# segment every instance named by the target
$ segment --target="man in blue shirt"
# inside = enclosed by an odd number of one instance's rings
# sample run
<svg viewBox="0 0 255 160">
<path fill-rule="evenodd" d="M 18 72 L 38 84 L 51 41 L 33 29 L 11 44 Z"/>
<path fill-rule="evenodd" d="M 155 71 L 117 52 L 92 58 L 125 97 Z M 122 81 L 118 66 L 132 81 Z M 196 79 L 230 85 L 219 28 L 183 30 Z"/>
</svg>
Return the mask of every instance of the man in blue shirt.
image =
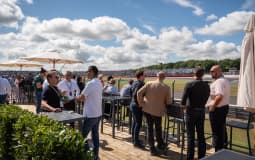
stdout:
<svg viewBox="0 0 255 160">
<path fill-rule="evenodd" d="M 129 83 L 125 85 L 121 88 L 120 92 L 120 96 L 125 97 L 131 97 L 132 93 L 131 91 L 132 85 L 134 81 L 135 80 L 131 79 L 127 82 Z"/>
<path fill-rule="evenodd" d="M 139 71 L 136 73 L 137 81 L 134 82 L 132 86 L 132 98 L 130 106 L 130 109 L 132 113 L 133 118 L 132 129 L 132 139 L 134 146 L 140 148 L 145 148 L 139 139 L 139 134 L 142 122 L 142 115 L 143 117 L 142 107 L 139 106 L 137 99 L 137 93 L 139 89 L 143 87 L 145 78 L 144 73 L 143 71 Z"/>
</svg>

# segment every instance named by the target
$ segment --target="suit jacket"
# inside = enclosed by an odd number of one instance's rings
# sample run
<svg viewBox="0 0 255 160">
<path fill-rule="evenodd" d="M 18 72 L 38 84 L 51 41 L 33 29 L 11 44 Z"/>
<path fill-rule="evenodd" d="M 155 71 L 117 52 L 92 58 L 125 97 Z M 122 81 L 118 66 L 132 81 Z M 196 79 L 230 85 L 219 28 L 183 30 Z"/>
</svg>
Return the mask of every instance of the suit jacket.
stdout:
<svg viewBox="0 0 255 160">
<path fill-rule="evenodd" d="M 171 103 L 172 102 L 171 97 L 170 87 L 163 83 L 157 80 L 156 81 L 152 81 L 145 84 L 137 93 L 139 106 L 142 106 L 143 111 L 151 115 L 155 116 L 160 117 L 164 114 L 166 107 L 166 105 Z"/>
</svg>

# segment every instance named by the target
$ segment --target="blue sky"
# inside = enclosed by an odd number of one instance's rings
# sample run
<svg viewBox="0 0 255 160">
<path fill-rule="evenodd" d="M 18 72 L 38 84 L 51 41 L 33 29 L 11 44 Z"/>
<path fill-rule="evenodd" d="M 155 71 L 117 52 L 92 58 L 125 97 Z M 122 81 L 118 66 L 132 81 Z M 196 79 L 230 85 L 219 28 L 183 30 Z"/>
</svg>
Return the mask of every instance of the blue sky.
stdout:
<svg viewBox="0 0 255 160">
<path fill-rule="evenodd" d="M 242 40 L 245 33 L 243 29 L 250 15 L 254 14 L 255 4 L 255 0 L 156 0 L 73 0 L 0 0 L 0 48 L 1 62 L 52 50 L 59 50 L 64 52 L 70 56 L 83 60 L 85 63 L 81 65 L 72 65 L 71 68 L 81 70 L 92 64 L 98 65 L 100 69 L 106 70 L 113 69 L 127 69 L 159 63 L 173 62 L 181 60 L 196 59 L 212 59 L 235 58 L 239 57 Z"/>
</svg>

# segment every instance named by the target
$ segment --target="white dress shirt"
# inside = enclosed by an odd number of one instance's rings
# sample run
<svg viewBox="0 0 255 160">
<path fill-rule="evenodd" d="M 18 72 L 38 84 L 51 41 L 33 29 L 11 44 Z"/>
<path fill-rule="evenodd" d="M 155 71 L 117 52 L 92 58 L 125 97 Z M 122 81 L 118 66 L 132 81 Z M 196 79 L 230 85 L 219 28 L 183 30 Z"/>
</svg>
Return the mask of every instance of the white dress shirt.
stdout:
<svg viewBox="0 0 255 160">
<path fill-rule="evenodd" d="M 80 90 L 78 86 L 76 81 L 72 79 L 70 80 L 72 81 L 63 80 L 59 82 L 57 86 L 58 88 L 61 92 L 65 91 L 66 92 L 65 96 L 67 96 L 69 100 L 75 99 L 73 98 L 77 95 L 79 95 L 80 91 Z"/>
<path fill-rule="evenodd" d="M 90 80 L 86 85 L 81 94 L 85 96 L 85 100 L 84 104 L 83 113 L 84 116 L 90 118 L 96 118 L 101 116 L 102 114 L 102 96 L 103 88 L 99 79 L 97 78 L 93 78 L 95 79 Z"/>
<path fill-rule="evenodd" d="M 5 94 L 11 95 L 11 86 L 8 80 L 5 78 L 0 77 L 0 95 L 7 95 Z"/>
<path fill-rule="evenodd" d="M 228 80 L 223 77 L 219 78 L 213 82 L 210 86 L 210 94 L 207 105 L 208 106 L 212 105 L 213 101 L 214 101 L 216 96 L 218 95 L 222 95 L 223 97 L 219 104 L 216 106 L 217 108 L 220 107 L 227 105 L 229 105 L 230 99 L 230 85 Z"/>
</svg>

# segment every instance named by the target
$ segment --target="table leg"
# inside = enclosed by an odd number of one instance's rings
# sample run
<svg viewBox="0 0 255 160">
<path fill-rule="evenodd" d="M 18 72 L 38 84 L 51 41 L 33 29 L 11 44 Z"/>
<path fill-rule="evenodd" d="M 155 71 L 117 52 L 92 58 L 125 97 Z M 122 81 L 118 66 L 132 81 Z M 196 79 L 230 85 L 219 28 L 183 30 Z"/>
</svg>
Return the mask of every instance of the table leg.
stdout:
<svg viewBox="0 0 255 160">
<path fill-rule="evenodd" d="M 78 122 L 78 128 L 81 133 L 82 133 L 83 127 L 82 123 L 83 125 L 82 120 L 81 120 L 79 121 Z"/>
<path fill-rule="evenodd" d="M 179 147 L 180 143 L 180 127 L 181 127 L 179 122 L 177 122 L 177 140 L 178 144 L 177 144 Z"/>
<path fill-rule="evenodd" d="M 129 134 L 131 134 L 132 122 L 132 113 L 130 109 L 128 107 L 129 115 Z"/>
<path fill-rule="evenodd" d="M 115 138 L 115 108 L 114 101 L 111 101 L 112 113 L 112 119 L 113 121 L 112 124 L 113 122 L 112 127 L 112 137 Z"/>
<path fill-rule="evenodd" d="M 122 106 L 120 104 L 120 100 L 118 100 L 117 103 L 117 129 L 120 130 L 120 126 L 121 114 L 121 108 Z"/>
<path fill-rule="evenodd" d="M 101 123 L 101 133 L 103 133 L 103 127 L 104 113 L 105 108 L 105 104 L 104 100 L 102 106 L 102 110 Z"/>
</svg>

